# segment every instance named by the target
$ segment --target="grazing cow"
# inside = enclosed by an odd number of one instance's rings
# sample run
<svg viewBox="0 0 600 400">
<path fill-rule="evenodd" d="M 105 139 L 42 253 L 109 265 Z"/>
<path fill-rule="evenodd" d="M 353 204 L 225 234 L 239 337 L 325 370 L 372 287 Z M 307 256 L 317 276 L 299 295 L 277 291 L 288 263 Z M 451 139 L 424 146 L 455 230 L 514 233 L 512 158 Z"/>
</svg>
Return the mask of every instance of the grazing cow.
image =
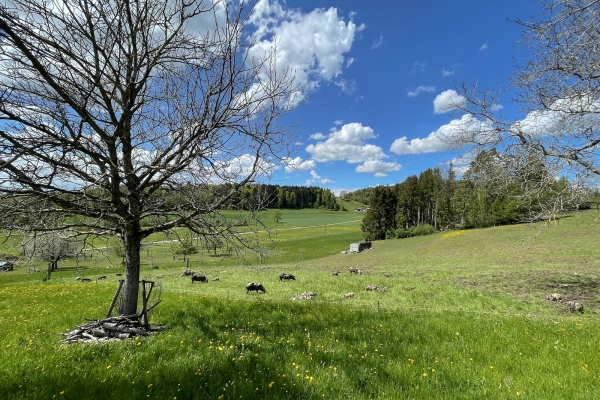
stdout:
<svg viewBox="0 0 600 400">
<path fill-rule="evenodd" d="M 351 273 L 360 274 L 358 275 L 362 274 L 362 273 L 359 268 L 355 267 L 349 267 L 349 270 Z"/>
<path fill-rule="evenodd" d="M 384 273 L 384 276 L 389 278 L 390 277 L 392 276 L 388 273 Z"/>
<path fill-rule="evenodd" d="M 339 271 L 333 271 L 332 274 L 332 276 L 339 276 Z"/>
<path fill-rule="evenodd" d="M 192 284 L 195 282 L 207 283 L 208 281 L 207 277 L 203 275 L 199 274 L 195 274 L 191 276 L 191 282 Z"/>
<path fill-rule="evenodd" d="M 193 271 L 188 269 L 183 272 L 181 276 L 192 276 L 196 274 L 197 273 Z"/>
<path fill-rule="evenodd" d="M 117 273 L 114 275 L 118 276 L 122 276 L 124 274 L 121 273 Z"/>
<path fill-rule="evenodd" d="M 354 293 L 352 292 L 350 292 L 343 295 L 343 297 L 344 299 L 349 298 L 354 298 Z"/>
<path fill-rule="evenodd" d="M 281 273 L 279 276 L 280 281 L 287 280 L 296 280 L 295 276 L 291 274 L 285 273 Z"/>
<path fill-rule="evenodd" d="M 81 277 L 80 282 L 92 282 L 92 279 L 90 278 L 82 278 Z"/>
<path fill-rule="evenodd" d="M 257 294 L 260 290 L 261 291 L 266 294 L 266 290 L 262 284 L 251 282 L 246 285 L 247 295 L 249 292 L 250 291 L 256 291 Z"/>
<path fill-rule="evenodd" d="M 219 277 L 216 277 L 211 280 L 213 282 L 215 282 L 220 281 Z"/>
<path fill-rule="evenodd" d="M 107 276 L 105 275 L 101 276 L 100 276 L 96 279 L 99 280 L 103 280 L 107 279 Z"/>
</svg>

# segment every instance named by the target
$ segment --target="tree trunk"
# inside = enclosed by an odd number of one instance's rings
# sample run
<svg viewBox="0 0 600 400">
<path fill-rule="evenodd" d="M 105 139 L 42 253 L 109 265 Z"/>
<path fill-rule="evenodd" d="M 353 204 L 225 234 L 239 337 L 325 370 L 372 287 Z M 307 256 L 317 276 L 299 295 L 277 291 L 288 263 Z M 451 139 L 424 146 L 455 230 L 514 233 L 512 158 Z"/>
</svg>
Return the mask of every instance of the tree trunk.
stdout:
<svg viewBox="0 0 600 400">
<path fill-rule="evenodd" d="M 123 290 L 121 308 L 119 312 L 122 315 L 131 315 L 137 313 L 137 304 L 139 288 L 140 266 L 140 262 L 141 236 L 136 233 L 127 233 L 124 238 L 124 245 L 126 256 L 126 271 L 125 282 Z"/>
</svg>

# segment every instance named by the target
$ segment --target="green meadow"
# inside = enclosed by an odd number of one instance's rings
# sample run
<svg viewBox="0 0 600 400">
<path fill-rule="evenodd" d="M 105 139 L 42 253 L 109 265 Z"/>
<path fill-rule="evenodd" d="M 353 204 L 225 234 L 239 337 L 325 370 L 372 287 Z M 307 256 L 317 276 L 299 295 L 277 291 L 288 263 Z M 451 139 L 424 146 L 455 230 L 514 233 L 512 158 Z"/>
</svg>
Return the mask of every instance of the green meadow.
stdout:
<svg viewBox="0 0 600 400">
<path fill-rule="evenodd" d="M 264 221 L 272 225 L 270 254 L 261 261 L 247 254 L 248 265 L 220 248 L 216 253 L 205 249 L 189 258 L 188 267 L 220 281 L 200 284 L 180 275 L 187 265 L 172 253 L 172 243 L 148 243 L 143 251 L 142 277 L 160 283 L 162 303 L 154 310 L 151 322 L 166 325 L 167 331 L 147 337 L 105 344 L 59 344 L 60 334 L 89 319 L 103 319 L 124 267 L 109 251 L 98 246 L 87 259 L 62 261 L 49 282 L 42 282 L 43 273 L 26 273 L 41 264 L 19 264 L 15 271 L 0 274 L 0 398 L 13 399 L 145 398 L 168 399 L 393 399 L 404 398 L 431 399 L 596 399 L 600 390 L 600 227 L 596 211 L 580 212 L 549 225 L 513 225 L 474 230 L 454 231 L 413 238 L 374 242 L 373 248 L 358 254 L 344 254 L 350 243 L 361 240 L 360 221 L 363 213 L 313 210 L 283 211 L 283 221 L 275 226 L 270 211 L 264 211 Z M 262 282 L 268 293 L 246 294 L 244 287 L 249 282 Z M 565 302 L 577 299 L 586 306 L 583 314 L 570 313 Z M 291 301 L 290 297 L 312 290 L 318 295 L 311 301 Z M 389 288 L 387 292 L 365 292 L 367 283 Z M 298 280 L 280 282 L 278 276 L 282 271 L 294 274 Z M 549 293 L 561 293 L 563 302 L 546 301 Z M 77 283 L 76 276 L 93 278 L 93 283 Z M 361 268 L 361 275 L 348 273 L 350 266 Z M 95 281 L 99 275 L 107 275 L 107 280 Z M 355 298 L 342 297 L 352 291 Z"/>
</svg>

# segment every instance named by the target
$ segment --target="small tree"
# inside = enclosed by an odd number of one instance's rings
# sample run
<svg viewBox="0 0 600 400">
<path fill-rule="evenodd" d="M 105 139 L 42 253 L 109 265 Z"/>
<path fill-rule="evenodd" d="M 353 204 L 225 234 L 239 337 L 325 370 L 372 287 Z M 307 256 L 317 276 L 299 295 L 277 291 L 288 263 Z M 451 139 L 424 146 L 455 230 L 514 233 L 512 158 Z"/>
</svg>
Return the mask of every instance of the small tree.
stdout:
<svg viewBox="0 0 600 400">
<path fill-rule="evenodd" d="M 176 247 L 174 251 L 174 255 L 184 255 L 184 263 L 190 255 L 198 254 L 198 248 L 194 245 L 192 237 L 184 237 L 179 243 Z"/>
<path fill-rule="evenodd" d="M 51 271 L 58 269 L 58 262 L 65 259 L 74 257 L 82 250 L 82 243 L 72 238 L 62 237 L 54 231 L 49 233 L 35 234 L 25 242 L 24 247 L 25 255 L 34 260 L 41 261 L 45 261 L 51 264 Z"/>
<path fill-rule="evenodd" d="M 275 210 L 273 213 L 273 219 L 276 225 L 276 242 L 277 240 L 277 232 L 278 224 L 281 222 L 282 218 L 282 214 L 280 210 Z"/>
</svg>

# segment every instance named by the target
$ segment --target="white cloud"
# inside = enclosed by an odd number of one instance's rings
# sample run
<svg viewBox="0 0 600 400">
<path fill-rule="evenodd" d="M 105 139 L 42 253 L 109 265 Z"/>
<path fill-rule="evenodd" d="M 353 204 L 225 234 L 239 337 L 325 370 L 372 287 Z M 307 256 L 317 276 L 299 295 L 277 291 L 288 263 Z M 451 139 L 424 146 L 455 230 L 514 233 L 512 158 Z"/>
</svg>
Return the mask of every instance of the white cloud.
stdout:
<svg viewBox="0 0 600 400">
<path fill-rule="evenodd" d="M 357 88 L 356 82 L 354 80 L 348 81 L 345 79 L 341 79 L 341 80 L 334 82 L 336 86 L 340 87 L 345 94 L 351 95 Z"/>
<path fill-rule="evenodd" d="M 316 133 L 312 135 L 311 134 L 310 138 L 316 140 L 321 140 L 327 138 L 325 137 L 328 137 L 321 133 Z"/>
<path fill-rule="evenodd" d="M 456 72 L 454 71 L 443 69 L 442 72 L 442 76 L 446 77 L 447 76 L 453 75 Z"/>
<path fill-rule="evenodd" d="M 437 95 L 433 102 L 434 108 L 434 113 L 438 114 L 442 114 L 451 111 L 455 109 L 459 106 L 465 104 L 466 98 L 460 95 L 454 90 L 447 90 Z"/>
<path fill-rule="evenodd" d="M 354 170 L 357 172 L 361 172 L 374 173 L 376 177 L 383 177 L 387 176 L 387 172 L 394 171 L 399 171 L 402 166 L 394 162 L 386 162 L 379 160 L 369 160 L 360 165 Z"/>
<path fill-rule="evenodd" d="M 411 91 L 408 91 L 407 96 L 410 97 L 415 97 L 419 95 L 419 94 L 423 92 L 427 92 L 431 93 L 435 91 L 437 87 L 433 86 L 420 86 L 416 89 Z"/>
<path fill-rule="evenodd" d="M 490 110 L 493 111 L 498 111 L 503 109 L 504 108 L 503 106 L 499 104 L 496 104 L 492 106 Z"/>
<path fill-rule="evenodd" d="M 484 51 L 488 49 L 488 45 L 484 43 L 479 49 L 479 51 Z"/>
<path fill-rule="evenodd" d="M 511 131 L 512 133 L 520 132 L 533 137 L 548 136 L 572 138 L 581 139 L 581 136 L 577 137 L 582 132 L 593 132 L 600 129 L 600 101 L 593 97 L 576 93 L 570 98 L 560 99 L 551 104 L 547 110 L 536 110 L 529 113 L 524 119 L 513 124 Z"/>
<path fill-rule="evenodd" d="M 380 47 L 383 43 L 383 35 L 381 35 L 378 39 L 374 40 L 372 45 L 371 48 L 372 49 L 374 49 Z"/>
<path fill-rule="evenodd" d="M 334 121 L 335 126 L 336 125 L 340 125 L 343 124 L 343 120 L 338 120 Z M 324 136 L 320 138 L 319 139 L 325 138 L 324 137 Z M 314 134 L 313 136 L 315 136 Z"/>
<path fill-rule="evenodd" d="M 295 159 L 289 158 L 284 158 L 282 161 L 286 164 L 285 171 L 289 173 L 295 171 L 313 170 L 316 168 L 316 164 L 314 160 L 304 160 L 300 157 L 293 158 Z"/>
<path fill-rule="evenodd" d="M 305 182 L 305 186 L 309 186 L 313 184 L 330 184 L 335 183 L 335 182 L 327 178 L 322 178 L 317 174 L 315 170 L 311 170 L 310 173 L 312 177 L 312 179 L 308 180 Z"/>
<path fill-rule="evenodd" d="M 481 132 L 485 132 L 490 130 L 491 126 L 484 122 L 478 120 L 470 114 L 465 114 L 460 119 L 456 119 L 432 132 L 425 138 L 416 138 L 409 141 L 406 136 L 395 140 L 391 146 L 390 151 L 396 154 L 417 154 L 437 152 L 457 149 L 448 143 L 454 137 L 468 133 L 472 135 Z"/>
<path fill-rule="evenodd" d="M 380 147 L 373 145 L 364 143 L 365 140 L 376 138 L 372 129 L 359 123 L 350 123 L 342 126 L 339 130 L 333 128 L 325 141 L 319 142 L 315 144 L 311 144 L 306 147 L 306 151 L 311 154 L 313 159 L 318 162 L 324 162 L 344 160 L 350 163 L 359 163 L 371 160 L 386 158 L 387 156 Z"/>
<path fill-rule="evenodd" d="M 245 154 L 227 161 L 220 161 L 215 163 L 213 170 L 216 175 L 210 180 L 217 182 L 224 181 L 235 181 L 246 178 L 249 175 L 255 172 L 257 176 L 268 176 L 281 167 L 271 163 L 264 159 L 259 158 L 255 168 L 256 157 L 250 154 Z"/>
<path fill-rule="evenodd" d="M 350 51 L 356 33 L 358 29 L 355 23 L 351 20 L 346 23 L 343 19 L 339 17 L 337 9 L 332 7 L 327 10 L 319 8 L 307 13 L 303 13 L 299 10 L 286 9 L 276 0 L 259 0 L 248 22 L 256 27 L 256 43 L 249 51 L 249 57 L 259 59 L 276 44 L 277 52 L 277 67 L 279 71 L 288 68 L 295 73 L 295 83 L 307 86 L 307 89 L 314 89 L 321 80 L 330 80 L 338 76 L 342 71 L 345 59 L 344 54 Z"/>
</svg>

